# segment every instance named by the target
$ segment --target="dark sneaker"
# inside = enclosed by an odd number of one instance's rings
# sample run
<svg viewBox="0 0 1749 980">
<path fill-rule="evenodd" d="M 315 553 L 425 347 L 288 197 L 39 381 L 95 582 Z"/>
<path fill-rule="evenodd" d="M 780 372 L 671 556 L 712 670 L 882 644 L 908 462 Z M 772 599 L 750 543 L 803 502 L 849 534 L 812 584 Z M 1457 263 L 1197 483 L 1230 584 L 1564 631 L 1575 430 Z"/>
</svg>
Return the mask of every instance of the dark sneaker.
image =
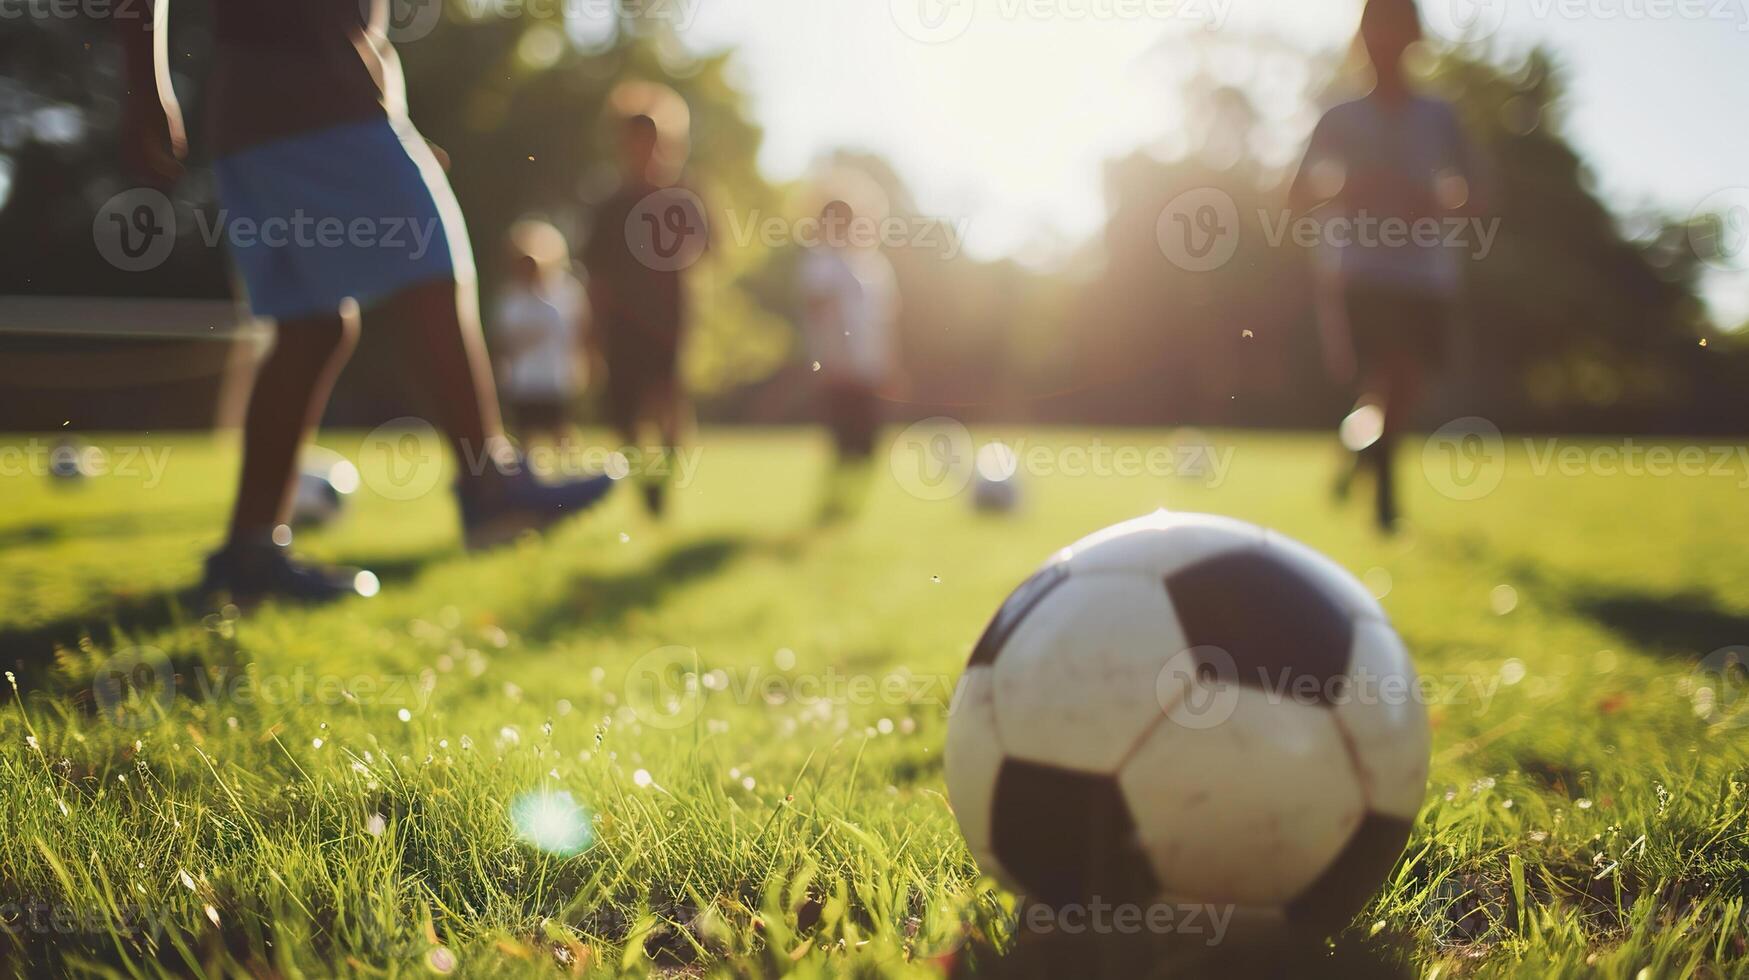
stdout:
<svg viewBox="0 0 1749 980">
<path fill-rule="evenodd" d="M 584 511 L 601 501 L 615 485 L 613 477 L 601 475 L 567 482 L 548 484 L 540 482 L 523 469 L 514 475 L 506 475 L 489 487 L 480 487 L 475 491 L 463 486 L 457 488 L 466 546 L 471 551 L 504 545 L 527 531 L 539 531 L 567 517 Z"/>
<path fill-rule="evenodd" d="M 374 574 L 363 569 L 318 565 L 293 559 L 287 547 L 271 543 L 232 544 L 207 556 L 200 592 L 207 595 L 225 593 L 237 604 L 251 604 L 268 599 L 284 599 L 303 602 L 324 602 L 352 596 L 373 596 L 380 585 Z"/>
</svg>

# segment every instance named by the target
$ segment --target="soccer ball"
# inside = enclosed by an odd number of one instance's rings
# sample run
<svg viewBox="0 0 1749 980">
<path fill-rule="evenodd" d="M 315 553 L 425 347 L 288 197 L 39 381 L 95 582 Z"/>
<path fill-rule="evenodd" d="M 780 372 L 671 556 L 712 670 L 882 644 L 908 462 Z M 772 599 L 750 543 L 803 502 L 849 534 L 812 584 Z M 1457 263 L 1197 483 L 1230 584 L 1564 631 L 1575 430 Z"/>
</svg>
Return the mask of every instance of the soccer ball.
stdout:
<svg viewBox="0 0 1749 980">
<path fill-rule="evenodd" d="M 977 511 L 992 514 L 1005 514 L 1014 511 L 1019 503 L 1018 468 L 1018 456 L 1012 448 L 1002 442 L 991 442 L 980 448 L 976 456 L 972 484 L 972 504 Z"/>
<path fill-rule="evenodd" d="M 51 479 L 64 484 L 78 484 L 94 475 L 94 464 L 103 462 L 102 451 L 75 437 L 66 437 L 56 441 L 49 451 L 48 473 Z"/>
<path fill-rule="evenodd" d="M 1252 919 L 1337 927 L 1357 913 L 1398 859 L 1424 795 L 1430 732 L 1409 655 L 1374 597 L 1341 567 L 1305 546 L 1239 520 L 1162 512 L 1103 530 L 1060 552 L 1009 597 L 977 643 L 952 704 L 945 751 L 949 796 L 970 848 L 984 869 L 1020 895 L 1043 903 L 1222 903 Z"/>
<path fill-rule="evenodd" d="M 339 454 L 313 447 L 303 455 L 294 492 L 291 522 L 293 527 L 318 527 L 327 525 L 338 519 L 344 511 L 347 498 L 359 486 L 359 474 L 354 464 Z"/>
</svg>

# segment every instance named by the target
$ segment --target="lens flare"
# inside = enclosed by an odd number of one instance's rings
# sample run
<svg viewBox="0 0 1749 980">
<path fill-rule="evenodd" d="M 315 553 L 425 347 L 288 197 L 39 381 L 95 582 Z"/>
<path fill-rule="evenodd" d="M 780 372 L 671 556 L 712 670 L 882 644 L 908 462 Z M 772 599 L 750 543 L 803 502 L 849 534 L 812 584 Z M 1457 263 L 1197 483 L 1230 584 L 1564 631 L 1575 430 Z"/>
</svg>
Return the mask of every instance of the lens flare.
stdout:
<svg viewBox="0 0 1749 980">
<path fill-rule="evenodd" d="M 537 791 L 520 795 L 511 804 L 510 815 L 518 836 L 523 841 L 544 852 L 564 856 L 579 854 L 595 843 L 589 812 L 574 800 L 568 791 Z"/>
<path fill-rule="evenodd" d="M 1374 405 L 1363 405 L 1352 412 L 1341 423 L 1339 437 L 1343 446 L 1352 452 L 1359 452 L 1373 445 L 1383 435 L 1384 417 L 1382 409 Z"/>
</svg>

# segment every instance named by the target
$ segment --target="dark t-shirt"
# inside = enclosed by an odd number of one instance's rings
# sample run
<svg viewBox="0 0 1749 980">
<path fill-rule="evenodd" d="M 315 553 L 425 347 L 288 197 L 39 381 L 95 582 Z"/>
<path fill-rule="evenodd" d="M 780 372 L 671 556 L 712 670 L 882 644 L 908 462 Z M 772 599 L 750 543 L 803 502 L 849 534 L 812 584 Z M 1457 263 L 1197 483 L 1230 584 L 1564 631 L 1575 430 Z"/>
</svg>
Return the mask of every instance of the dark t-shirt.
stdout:
<svg viewBox="0 0 1749 980">
<path fill-rule="evenodd" d="M 701 203 L 695 194 L 682 187 L 657 187 L 645 184 L 629 184 L 621 187 L 597 207 L 582 257 L 597 297 L 605 297 L 605 309 L 595 309 L 595 328 L 600 331 L 608 354 L 652 345 L 677 349 L 689 314 L 682 275 L 708 247 L 709 231 Z"/>
<path fill-rule="evenodd" d="M 366 27 L 366 5 L 358 0 L 216 0 L 212 5 L 214 34 L 218 42 L 252 47 L 313 50 L 351 47 L 351 38 Z"/>
</svg>

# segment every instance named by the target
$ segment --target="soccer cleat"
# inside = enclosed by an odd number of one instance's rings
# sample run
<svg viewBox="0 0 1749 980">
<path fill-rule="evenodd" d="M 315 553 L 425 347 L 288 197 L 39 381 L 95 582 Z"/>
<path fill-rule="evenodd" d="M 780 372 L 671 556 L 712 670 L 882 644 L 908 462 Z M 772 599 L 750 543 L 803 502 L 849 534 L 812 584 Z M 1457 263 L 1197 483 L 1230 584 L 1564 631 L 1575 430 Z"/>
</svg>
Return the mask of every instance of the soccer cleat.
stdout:
<svg viewBox="0 0 1749 980">
<path fill-rule="evenodd" d="M 233 602 L 246 605 L 269 599 L 283 599 L 302 602 L 326 602 L 350 596 L 374 596 L 380 585 L 374 573 L 356 568 L 318 565 L 291 558 L 288 547 L 268 542 L 232 543 L 206 557 L 200 592 L 205 595 L 228 594 Z"/>
<path fill-rule="evenodd" d="M 457 489 L 466 546 L 470 550 L 482 550 L 506 544 L 527 531 L 540 531 L 568 516 L 582 512 L 601 501 L 614 486 L 614 479 L 604 474 L 568 482 L 549 484 L 539 482 L 524 469 L 512 475 L 507 474 L 490 487 L 458 485 Z"/>
</svg>

